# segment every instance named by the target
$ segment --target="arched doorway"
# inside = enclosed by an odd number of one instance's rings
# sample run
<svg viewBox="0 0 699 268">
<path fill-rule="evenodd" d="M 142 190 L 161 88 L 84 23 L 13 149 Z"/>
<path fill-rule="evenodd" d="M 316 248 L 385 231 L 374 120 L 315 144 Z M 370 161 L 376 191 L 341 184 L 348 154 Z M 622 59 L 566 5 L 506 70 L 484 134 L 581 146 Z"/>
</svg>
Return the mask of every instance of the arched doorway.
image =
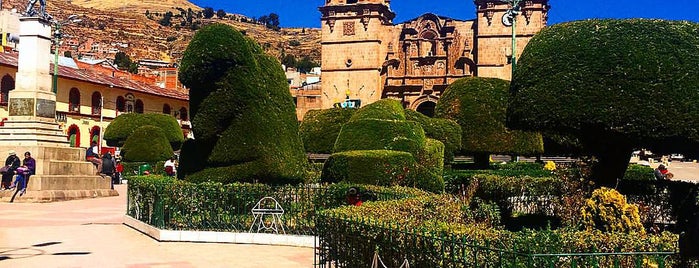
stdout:
<svg viewBox="0 0 699 268">
<path fill-rule="evenodd" d="M 139 99 L 137 99 L 135 103 L 134 113 L 144 113 L 144 102 Z"/>
<path fill-rule="evenodd" d="M 13 78 L 9 75 L 5 75 L 0 82 L 0 105 L 5 106 L 8 104 L 9 98 L 9 91 L 13 90 L 15 87 L 15 82 Z"/>
<path fill-rule="evenodd" d="M 93 126 L 90 131 L 90 143 L 95 142 L 97 142 L 99 148 L 100 146 L 101 148 L 100 133 L 100 127 L 98 126 Z"/>
<path fill-rule="evenodd" d="M 434 117 L 436 103 L 432 101 L 424 101 L 417 106 L 416 111 L 425 115 L 429 117 Z"/>
<path fill-rule="evenodd" d="M 68 137 L 67 137 L 70 144 L 70 147 L 80 147 L 80 131 L 78 126 L 74 124 L 72 124 L 68 129 Z"/>
</svg>

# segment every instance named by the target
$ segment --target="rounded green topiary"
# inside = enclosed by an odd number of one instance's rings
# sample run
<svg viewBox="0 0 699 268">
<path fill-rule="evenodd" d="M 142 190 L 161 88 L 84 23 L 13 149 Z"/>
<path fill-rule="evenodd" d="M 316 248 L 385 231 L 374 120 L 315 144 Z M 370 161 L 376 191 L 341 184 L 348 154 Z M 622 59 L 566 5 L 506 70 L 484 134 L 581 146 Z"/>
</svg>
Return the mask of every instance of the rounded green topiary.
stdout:
<svg viewBox="0 0 699 268">
<path fill-rule="evenodd" d="M 406 109 L 405 111 L 407 120 L 419 122 L 425 133 L 426 137 L 441 141 L 444 145 L 444 162 L 447 163 L 452 162 L 454 157 L 454 153 L 461 149 L 462 135 L 460 125 L 456 122 L 449 119 L 435 118 L 431 118 L 416 111 Z"/>
<path fill-rule="evenodd" d="M 246 181 L 255 181 L 274 184 L 297 183 L 303 180 L 306 161 L 293 102 L 284 73 L 279 62 L 262 51 L 255 43 L 230 26 L 216 24 L 199 29 L 186 51 L 182 63 L 182 81 L 190 90 L 190 109 L 196 112 L 193 117 L 193 130 L 197 137 L 192 145 L 184 147 L 181 154 L 192 154 L 182 159 L 191 159 L 193 163 L 184 163 L 185 179 L 195 181 L 210 180 L 223 182 Z M 199 159 L 205 159 L 204 164 Z"/>
<path fill-rule="evenodd" d="M 622 178 L 628 164 L 628 158 L 634 148 L 649 148 L 656 152 L 672 152 L 695 153 L 693 149 L 699 142 L 699 98 L 699 76 L 690 74 L 699 73 L 699 65 L 694 59 L 699 58 L 699 24 L 685 21 L 672 21 L 637 19 L 624 20 L 589 20 L 558 24 L 544 29 L 529 42 L 518 63 L 511 89 L 512 95 L 508 113 L 508 126 L 519 129 L 577 135 L 586 151 L 590 151 L 599 161 L 593 169 L 593 176 L 603 185 L 613 185 L 617 179 Z"/>
<path fill-rule="evenodd" d="M 352 116 L 350 120 L 353 121 L 365 119 L 372 119 L 395 120 L 406 120 L 405 112 L 401 104 L 398 100 L 388 99 L 382 99 L 361 108 Z"/>
<path fill-rule="evenodd" d="M 342 127 L 349 120 L 356 110 L 352 109 L 336 108 L 321 110 L 309 110 L 304 117 L 304 121 L 301 123 L 299 131 L 304 144 L 305 152 L 318 153 L 332 153 L 336 141 Z"/>
<path fill-rule="evenodd" d="M 457 80 L 446 89 L 435 109 L 436 116 L 440 118 L 452 119 L 460 125 L 462 130 L 462 143 L 461 151 L 465 154 L 472 154 L 486 157 L 477 157 L 480 166 L 488 166 L 488 155 L 493 153 L 500 154 L 532 155 L 543 153 L 543 143 L 541 135 L 536 133 L 525 133 L 509 130 L 505 126 L 509 82 L 504 80 L 495 78 L 470 77 Z"/>
<path fill-rule="evenodd" d="M 153 162 L 162 161 L 168 159 L 173 156 L 173 151 L 163 130 L 157 126 L 146 125 L 138 128 L 128 137 L 121 150 L 121 155 L 125 162 Z"/>
<path fill-rule="evenodd" d="M 335 144 L 334 151 L 339 152 L 355 150 L 395 150 L 415 153 L 421 148 L 425 146 L 426 137 L 419 123 L 412 121 L 399 121 L 376 119 L 364 119 L 362 120 L 350 121 L 343 126 Z"/>
<path fill-rule="evenodd" d="M 122 147 L 129 136 L 138 128 L 142 126 L 149 125 L 158 127 L 162 129 L 172 147 L 172 150 L 179 150 L 184 140 L 183 132 L 179 124 L 175 118 L 169 115 L 153 113 L 147 114 L 129 113 L 117 116 L 107 127 L 103 137 L 109 146 Z"/>
<path fill-rule="evenodd" d="M 358 150 L 332 154 L 324 164 L 321 181 L 326 182 L 344 182 L 384 186 L 403 185 L 409 181 L 413 181 L 416 174 L 416 168 L 417 164 L 414 157 L 410 153 L 390 150 Z"/>
</svg>

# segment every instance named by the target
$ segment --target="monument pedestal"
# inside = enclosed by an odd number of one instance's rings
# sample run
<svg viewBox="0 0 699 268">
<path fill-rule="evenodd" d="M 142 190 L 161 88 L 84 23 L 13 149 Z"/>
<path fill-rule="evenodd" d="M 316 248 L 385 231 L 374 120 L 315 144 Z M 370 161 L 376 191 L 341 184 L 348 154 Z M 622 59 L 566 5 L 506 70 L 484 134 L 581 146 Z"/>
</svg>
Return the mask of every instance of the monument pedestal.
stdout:
<svg viewBox="0 0 699 268">
<path fill-rule="evenodd" d="M 21 197 L 16 197 L 14 202 L 46 202 L 105 196 L 117 196 L 117 192 L 111 189 L 111 178 L 95 175 L 97 171 L 93 164 L 85 160 L 85 149 L 70 147 L 66 136 L 55 119 L 56 96 L 51 90 L 52 79 L 49 69 L 50 65 L 51 29 L 50 22 L 38 17 L 22 17 L 20 21 L 20 49 L 16 79 L 16 89 L 9 91 L 9 118 L 0 129 L 0 162 L 4 160 L 9 150 L 14 150 L 22 160 L 24 152 L 29 151 L 36 162 L 36 174 L 30 176 L 26 193 Z M 14 191 L 2 191 L 0 195 L 0 201 L 9 201 Z"/>
</svg>

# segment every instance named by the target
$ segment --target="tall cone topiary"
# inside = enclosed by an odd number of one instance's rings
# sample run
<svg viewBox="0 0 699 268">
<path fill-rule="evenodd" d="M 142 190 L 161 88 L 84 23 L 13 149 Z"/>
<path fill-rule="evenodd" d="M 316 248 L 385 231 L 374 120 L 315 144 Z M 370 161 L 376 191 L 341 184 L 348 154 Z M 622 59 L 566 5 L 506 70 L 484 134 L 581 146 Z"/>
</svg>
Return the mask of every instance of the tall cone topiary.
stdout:
<svg viewBox="0 0 699 268">
<path fill-rule="evenodd" d="M 277 60 L 264 53 L 260 46 L 230 26 L 219 24 L 214 24 L 202 28 L 196 33 L 185 52 L 181 63 L 180 76 L 182 83 L 190 89 L 190 108 L 193 118 L 192 123 L 196 139 L 183 145 L 180 173 L 187 179 L 193 181 L 213 181 L 226 182 L 241 181 L 280 184 L 301 182 L 307 162 L 299 134 L 299 128 L 294 105 L 282 67 Z"/>
</svg>

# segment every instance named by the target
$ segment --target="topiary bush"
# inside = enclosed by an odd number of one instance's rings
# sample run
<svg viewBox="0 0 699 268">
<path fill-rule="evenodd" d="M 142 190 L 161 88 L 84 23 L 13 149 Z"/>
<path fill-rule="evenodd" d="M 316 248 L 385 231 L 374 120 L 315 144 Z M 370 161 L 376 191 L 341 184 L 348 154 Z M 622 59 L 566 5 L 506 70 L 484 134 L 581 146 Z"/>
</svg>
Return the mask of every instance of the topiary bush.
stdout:
<svg viewBox="0 0 699 268">
<path fill-rule="evenodd" d="M 333 154 L 326 160 L 321 177 L 321 181 L 326 182 L 341 182 L 365 184 L 384 186 L 405 185 L 407 181 L 413 182 L 417 172 L 417 164 L 414 157 L 410 153 L 390 150 L 356 150 Z"/>
<path fill-rule="evenodd" d="M 161 128 L 166 136 L 174 151 L 179 150 L 184 140 L 182 129 L 176 119 L 170 115 L 154 113 L 144 114 L 132 113 L 118 115 L 107 127 L 103 137 L 109 146 L 122 147 L 129 136 L 139 127 L 147 125 L 155 126 Z"/>
<path fill-rule="evenodd" d="M 640 220 L 638 206 L 626 203 L 626 197 L 615 190 L 604 187 L 594 190 L 591 197 L 586 200 L 585 204 L 581 210 L 583 224 L 587 230 L 597 229 L 606 232 L 616 232 L 645 234 L 645 230 Z"/>
<path fill-rule="evenodd" d="M 431 118 L 420 113 L 406 108 L 405 112 L 407 120 L 418 122 L 422 127 L 425 133 L 426 137 L 441 141 L 444 145 L 444 159 L 445 163 L 449 163 L 453 161 L 454 157 L 454 153 L 461 149 L 461 144 L 462 140 L 461 133 L 461 128 L 458 123 L 452 120 L 439 118 Z"/>
<path fill-rule="evenodd" d="M 367 158 L 356 162 L 367 162 L 378 161 L 375 156 L 362 153 L 366 151 L 383 150 L 406 152 L 412 158 L 412 164 L 403 159 L 400 164 L 411 164 L 401 168 L 391 164 L 389 173 L 393 173 L 387 179 L 390 183 L 418 187 L 425 190 L 440 192 L 444 189 L 441 177 L 443 162 L 444 145 L 437 140 L 430 141 L 429 147 L 424 131 L 418 122 L 405 120 L 404 110 L 398 101 L 389 99 L 383 99 L 359 109 L 347 123 L 343 125 L 334 147 L 334 152 L 338 153 L 349 152 L 359 152 L 351 156 L 355 158 Z M 359 165 L 349 166 L 343 161 L 327 161 L 322 176 L 323 181 L 341 181 L 348 178 L 347 174 L 363 171 L 341 170 L 345 169 L 366 169 L 375 174 L 374 168 L 382 169 L 374 165 L 368 169 Z M 407 171 L 411 171 L 408 176 L 404 176 Z M 443 161 L 437 164 L 434 159 Z M 348 155 L 340 155 L 344 159 Z M 364 179 L 375 180 L 373 177 Z M 381 164 L 387 162 L 382 160 Z"/>
<path fill-rule="evenodd" d="M 699 76 L 686 75 L 699 72 L 699 65 L 690 59 L 699 58 L 699 24 L 686 21 L 671 21 L 640 19 L 622 20 L 588 20 L 557 24 L 542 30 L 530 40 L 519 61 L 512 81 L 510 103 L 508 113 L 508 126 L 514 129 L 555 133 L 576 136 L 585 150 L 597 158 L 592 177 L 600 185 L 611 187 L 624 176 L 633 148 L 648 148 L 658 153 L 675 153 L 696 154 L 696 146 L 699 142 L 699 132 L 695 131 L 699 126 Z"/>
<path fill-rule="evenodd" d="M 493 78 L 470 77 L 460 79 L 451 84 L 442 95 L 435 109 L 436 117 L 455 120 L 462 128 L 462 136 L 461 153 L 473 155 L 477 166 L 481 168 L 487 168 L 490 154 L 502 154 L 533 155 L 543 153 L 543 142 L 540 134 L 509 130 L 505 127 L 509 82 L 501 79 Z"/>
<path fill-rule="evenodd" d="M 237 181 L 254 181 L 273 184 L 297 183 L 303 181 L 307 164 L 293 102 L 284 73 L 278 61 L 265 53 L 255 42 L 228 25 L 214 24 L 201 28 L 194 36 L 183 56 L 180 72 L 180 79 L 190 90 L 190 108 L 193 114 L 192 125 L 197 137 L 192 144 L 183 148 L 181 164 L 186 168 L 181 170 L 185 179 L 195 181 L 211 180 L 226 183 Z"/>
<path fill-rule="evenodd" d="M 315 153 L 332 153 L 336 141 L 342 127 L 349 120 L 356 110 L 354 109 L 332 108 L 323 110 L 311 110 L 307 112 L 299 128 L 300 133 L 306 152 Z"/>
<path fill-rule="evenodd" d="M 413 154 L 425 146 L 426 138 L 424 132 L 419 124 L 413 121 L 399 121 L 375 119 L 365 119 L 363 120 L 352 120 L 343 126 L 335 144 L 334 151 L 341 152 L 351 150 L 395 150 L 409 152 Z"/>
<path fill-rule="evenodd" d="M 363 107 L 355 112 L 350 120 L 354 121 L 366 119 L 393 120 L 406 120 L 406 116 L 403 108 L 400 102 L 396 100 L 390 99 L 382 99 L 371 104 Z"/>
<path fill-rule="evenodd" d="M 173 156 L 173 151 L 162 129 L 158 127 L 149 125 L 145 125 L 138 128 L 128 137 L 121 150 L 121 155 L 124 162 L 156 162 L 168 159 Z"/>
</svg>

